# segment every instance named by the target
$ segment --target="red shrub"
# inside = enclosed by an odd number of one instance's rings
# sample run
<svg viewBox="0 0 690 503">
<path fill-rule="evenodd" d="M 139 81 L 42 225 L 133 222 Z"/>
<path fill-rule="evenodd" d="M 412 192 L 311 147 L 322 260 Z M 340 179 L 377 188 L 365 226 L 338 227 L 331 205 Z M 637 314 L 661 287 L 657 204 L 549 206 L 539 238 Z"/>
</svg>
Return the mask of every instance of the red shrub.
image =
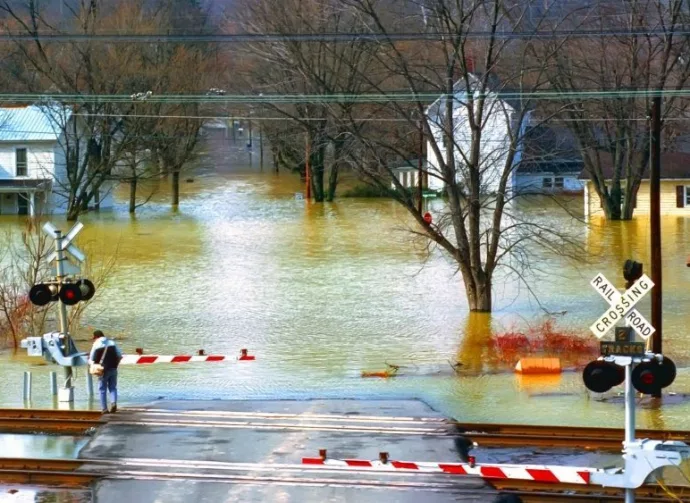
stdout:
<svg viewBox="0 0 690 503">
<path fill-rule="evenodd" d="M 568 363 L 573 364 L 597 355 L 599 350 L 598 344 L 595 338 L 586 334 L 582 335 L 572 330 L 558 329 L 553 319 L 548 319 L 538 325 L 531 326 L 524 330 L 513 328 L 505 332 L 494 334 L 488 345 L 496 352 L 496 359 L 513 365 L 520 357 L 531 356 L 559 356 Z"/>
</svg>

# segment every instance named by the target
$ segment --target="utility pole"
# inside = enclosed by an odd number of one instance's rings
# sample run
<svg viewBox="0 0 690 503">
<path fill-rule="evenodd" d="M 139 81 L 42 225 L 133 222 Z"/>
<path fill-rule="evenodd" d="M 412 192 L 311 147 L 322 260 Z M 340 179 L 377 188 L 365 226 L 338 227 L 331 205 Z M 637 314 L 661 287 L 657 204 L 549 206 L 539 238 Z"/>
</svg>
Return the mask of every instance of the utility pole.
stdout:
<svg viewBox="0 0 690 503">
<path fill-rule="evenodd" d="M 261 122 L 258 124 L 260 125 L 259 132 L 260 154 L 260 170 L 263 171 L 264 165 L 264 155 L 263 134 L 263 126 Z"/>
<path fill-rule="evenodd" d="M 651 243 L 651 278 L 654 284 L 652 292 L 651 307 L 652 325 L 656 330 L 652 338 L 652 351 L 657 354 L 662 354 L 662 276 L 660 200 L 660 173 L 661 111 L 662 97 L 658 95 L 653 98 L 651 114 L 651 138 L 650 161 L 650 221 Z"/>
<path fill-rule="evenodd" d="M 423 201 L 423 165 L 422 161 L 423 153 L 423 142 L 424 144 L 423 125 L 421 118 L 418 123 L 419 127 L 419 137 L 418 160 L 418 176 L 417 199 L 418 197 L 417 206 L 417 210 L 420 215 L 422 213 Z"/>
<path fill-rule="evenodd" d="M 309 132 L 307 131 L 305 138 L 305 165 L 306 187 L 306 199 L 309 201 L 311 198 L 311 187 L 310 164 L 310 143 Z"/>
</svg>

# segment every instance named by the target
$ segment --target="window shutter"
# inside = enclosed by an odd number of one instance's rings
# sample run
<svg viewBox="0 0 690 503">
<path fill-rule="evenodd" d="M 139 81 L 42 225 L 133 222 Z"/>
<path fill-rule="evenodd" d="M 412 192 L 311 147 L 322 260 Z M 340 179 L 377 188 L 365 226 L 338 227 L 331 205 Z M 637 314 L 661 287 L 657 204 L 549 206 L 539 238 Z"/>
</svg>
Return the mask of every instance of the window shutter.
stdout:
<svg viewBox="0 0 690 503">
<path fill-rule="evenodd" d="M 685 197 L 685 193 L 684 186 L 680 185 L 676 187 L 676 207 L 678 208 L 682 208 L 685 206 L 684 201 Z"/>
</svg>

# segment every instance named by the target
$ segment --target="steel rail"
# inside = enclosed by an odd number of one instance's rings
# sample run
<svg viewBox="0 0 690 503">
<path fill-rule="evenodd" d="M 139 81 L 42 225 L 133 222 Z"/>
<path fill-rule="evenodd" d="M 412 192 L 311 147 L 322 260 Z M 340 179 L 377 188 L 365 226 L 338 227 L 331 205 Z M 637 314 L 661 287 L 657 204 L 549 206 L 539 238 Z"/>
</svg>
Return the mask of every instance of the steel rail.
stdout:
<svg viewBox="0 0 690 503">
<path fill-rule="evenodd" d="M 495 423 L 471 423 L 459 422 L 438 417 L 364 416 L 360 415 L 354 416 L 334 414 L 291 413 L 263 413 L 228 411 L 184 411 L 169 409 L 128 408 L 123 411 L 150 416 L 171 416 L 177 419 L 189 417 L 199 418 L 268 419 L 297 419 L 301 421 L 318 420 L 326 422 L 371 423 L 383 423 L 413 425 L 427 425 L 434 424 L 455 426 L 457 432 L 467 436 L 483 436 L 491 438 L 492 435 L 514 436 L 565 437 L 576 437 L 580 439 L 605 439 L 619 442 L 616 447 L 620 447 L 624 434 L 623 429 L 616 428 L 539 425 L 526 425 Z M 659 440 L 678 440 L 690 443 L 690 430 L 659 430 L 637 429 L 638 437 Z"/>
<path fill-rule="evenodd" d="M 206 411 L 178 411 L 163 409 L 151 409 L 133 408 L 111 416 L 102 416 L 99 411 L 86 410 L 19 409 L 0 409 L 0 432 L 36 432 L 78 435 L 108 423 L 115 425 L 170 426 L 194 428 L 217 428 L 334 431 L 360 433 L 435 436 L 463 436 L 483 447 L 545 447 L 578 448 L 588 450 L 620 450 L 624 436 L 623 430 L 614 428 L 476 423 L 464 423 L 438 418 L 392 417 L 380 416 L 355 416 L 319 414 L 301 414 Z M 658 440 L 679 440 L 690 444 L 690 431 L 676 430 L 638 430 L 637 437 Z"/>
<path fill-rule="evenodd" d="M 84 487 L 103 477 L 112 480 L 193 480 L 205 482 L 264 484 L 278 484 L 296 486 L 330 485 L 343 487 L 382 488 L 395 490 L 422 489 L 433 491 L 449 491 L 455 494 L 471 494 L 486 493 L 488 498 L 495 493 L 490 489 L 466 488 L 454 484 L 452 476 L 441 482 L 439 476 L 429 477 L 430 474 L 406 473 L 412 478 L 405 480 L 379 480 L 332 477 L 339 470 L 329 470 L 330 476 L 315 476 L 315 471 L 307 469 L 298 470 L 298 465 L 279 465 L 248 463 L 199 462 L 195 461 L 146 459 L 45 459 L 0 458 L 0 483 L 44 485 L 66 487 Z M 623 501 L 620 489 L 561 484 L 541 484 L 528 481 L 504 480 L 491 480 L 491 484 L 496 490 L 513 493 L 520 496 L 525 503 L 550 503 L 566 501 L 597 502 Z M 637 492 L 638 501 L 647 503 L 671 501 L 659 486 L 645 486 Z M 172 468 L 183 469 L 187 467 L 194 468 L 195 472 L 173 471 L 156 471 L 151 469 Z M 671 487 L 672 492 L 683 495 L 682 491 L 690 488 Z M 257 473 L 268 472 L 264 475 L 257 475 Z M 253 472 L 248 474 L 236 472 Z"/>
<path fill-rule="evenodd" d="M 13 408 L 0 408 L 0 418 L 5 419 L 10 419 L 14 418 L 21 419 L 63 419 L 93 421 L 99 420 L 102 416 L 101 411 L 91 410 L 78 410 L 56 409 L 35 409 Z"/>
</svg>

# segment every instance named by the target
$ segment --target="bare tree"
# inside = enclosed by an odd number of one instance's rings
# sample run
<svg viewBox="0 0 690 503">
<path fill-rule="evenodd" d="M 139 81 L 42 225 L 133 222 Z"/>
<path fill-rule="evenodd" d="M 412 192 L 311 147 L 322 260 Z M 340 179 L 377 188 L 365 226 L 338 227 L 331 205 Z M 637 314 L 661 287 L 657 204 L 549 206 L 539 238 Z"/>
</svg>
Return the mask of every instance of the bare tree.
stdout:
<svg viewBox="0 0 690 503">
<path fill-rule="evenodd" d="M 56 98 L 63 94 L 71 95 L 70 102 L 66 104 L 80 120 L 59 121 L 65 144 L 66 184 L 61 188 L 67 200 L 67 219 L 74 220 L 93 203 L 98 208 L 101 189 L 111 176 L 124 151 L 125 140 L 122 119 L 123 111 L 118 103 L 95 98 L 99 95 L 121 94 L 124 90 L 121 85 L 125 80 L 113 76 L 128 76 L 133 71 L 138 51 L 136 46 L 117 48 L 112 45 L 89 41 L 70 43 L 66 46 L 46 43 L 41 36 L 70 32 L 89 36 L 101 30 L 134 26 L 145 32 L 150 26 L 143 4 L 135 0 L 120 5 L 118 10 L 108 10 L 97 2 L 82 2 L 69 10 L 68 17 L 55 24 L 46 18 L 39 3 L 28 0 L 24 2 L 0 2 L 0 11 L 5 14 L 5 28 L 10 32 L 29 37 L 29 41 L 15 40 L 16 56 L 23 61 L 14 76 L 31 91 L 44 92 L 47 88 Z"/>
<path fill-rule="evenodd" d="M 684 30 L 690 17 L 690 3 L 684 0 L 638 0 L 628 1 L 596 0 L 590 8 L 573 10 L 560 19 L 558 30 L 592 30 L 597 35 L 586 37 L 580 36 L 544 44 L 544 55 L 550 58 L 549 80 L 554 89 L 563 92 L 561 117 L 578 140 L 585 167 L 594 188 L 601 201 L 605 216 L 610 220 L 632 219 L 637 192 L 649 162 L 651 94 L 645 91 L 677 90 L 685 87 L 690 78 L 689 40 Z M 661 124 L 668 130 L 667 118 L 681 116 L 687 105 L 684 99 L 672 95 L 665 99 Z M 554 50 L 556 43 L 560 50 Z"/>
<path fill-rule="evenodd" d="M 341 94 L 359 94 L 371 88 L 368 82 L 358 77 L 360 73 L 367 73 L 370 79 L 375 79 L 374 58 L 367 43 L 355 38 L 349 42 L 334 44 L 326 34 L 359 31 L 361 27 L 354 10 L 344 8 L 338 0 L 248 0 L 241 8 L 243 30 L 252 33 L 271 33 L 288 35 L 296 33 L 315 35 L 314 41 L 296 40 L 287 38 L 273 42 L 249 44 L 247 49 L 254 61 L 250 66 L 249 83 L 256 92 L 280 94 L 300 94 L 322 96 L 323 99 L 285 103 L 273 102 L 264 104 L 270 110 L 292 120 L 294 125 L 298 123 L 305 139 L 293 141 L 289 146 L 272 132 L 277 128 L 266 128 L 269 139 L 279 158 L 287 160 L 305 174 L 308 156 L 312 194 L 317 202 L 334 199 L 339 176 L 339 169 L 344 159 L 343 153 L 351 139 L 341 127 L 343 117 L 350 115 L 354 104 L 345 102 L 333 106 L 328 97 Z M 290 137 L 296 136 L 294 128 Z"/>
<path fill-rule="evenodd" d="M 525 23 L 525 14 L 532 13 L 529 2 L 430 0 L 421 3 L 402 0 L 346 0 L 347 6 L 355 10 L 364 27 L 380 41 L 373 52 L 378 67 L 388 71 L 388 78 L 376 81 L 360 71 L 357 76 L 383 97 L 389 114 L 407 123 L 410 134 L 415 134 L 420 123 L 427 142 L 427 176 L 442 183 L 447 202 L 430 222 L 415 200 L 415 194 L 402 185 L 387 161 L 389 154 L 405 156 L 409 140 L 402 141 L 394 135 L 376 135 L 352 117 L 349 131 L 369 153 L 368 162 L 352 162 L 369 181 L 381 188 L 394 187 L 393 195 L 414 217 L 421 233 L 442 248 L 455 261 L 462 276 L 470 311 L 492 311 L 492 282 L 500 264 L 523 278 L 530 261 L 542 248 L 557 253 L 568 253 L 574 243 L 567 234 L 544 221 L 531 219 L 515 209 L 512 203 L 519 194 L 515 189 L 514 174 L 519 165 L 525 136 L 551 118 L 537 113 L 533 94 L 546 86 L 545 72 L 547 68 L 544 58 L 537 58 L 532 40 L 504 36 Z M 394 33 L 424 31 L 429 39 L 421 44 L 397 40 Z M 470 37 L 470 31 L 483 32 L 483 38 Z M 533 28 L 541 26 L 531 17 Z"/>
</svg>

